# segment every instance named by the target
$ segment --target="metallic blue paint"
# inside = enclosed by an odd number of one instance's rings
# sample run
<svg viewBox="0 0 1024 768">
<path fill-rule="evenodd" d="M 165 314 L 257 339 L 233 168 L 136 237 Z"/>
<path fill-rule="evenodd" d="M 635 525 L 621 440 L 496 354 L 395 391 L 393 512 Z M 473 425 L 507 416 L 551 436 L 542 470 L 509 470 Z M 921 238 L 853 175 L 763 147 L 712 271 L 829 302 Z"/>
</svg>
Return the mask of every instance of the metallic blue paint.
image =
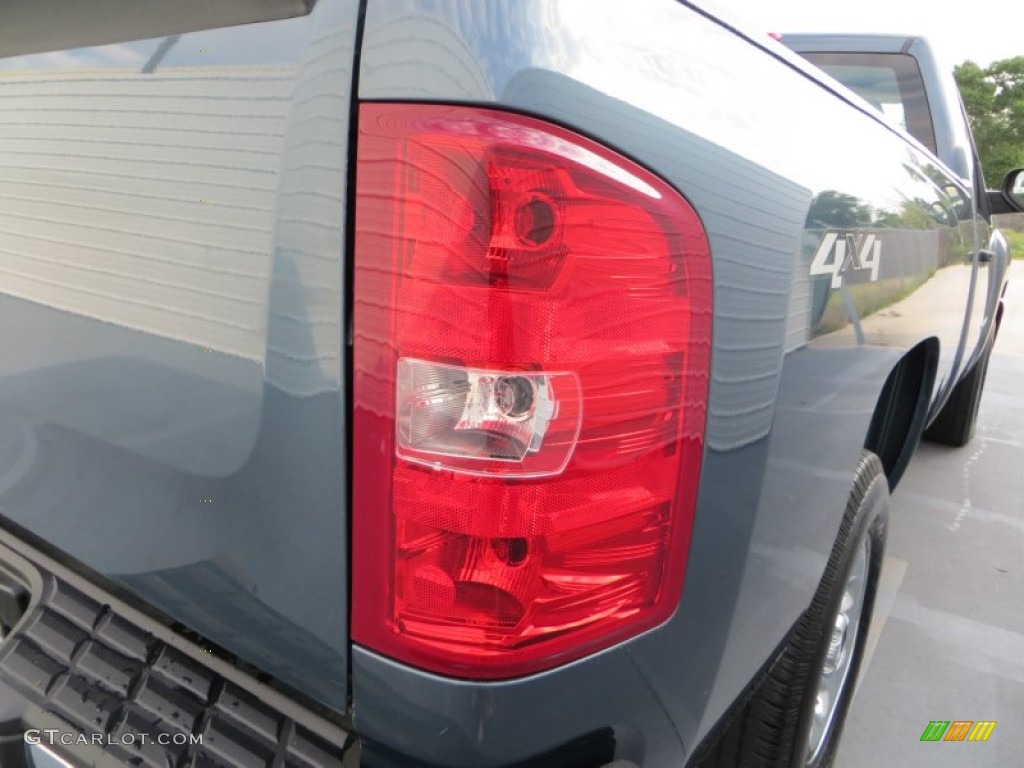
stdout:
<svg viewBox="0 0 1024 768">
<path fill-rule="evenodd" d="M 0 78 L 4 178 L 0 184 L 0 512 L 216 643 L 352 720 L 362 737 L 423 761 L 454 766 L 493 766 L 521 760 L 601 728 L 613 727 L 620 756 L 648 766 L 681 765 L 773 652 L 810 601 L 832 545 L 872 415 L 887 375 L 913 345 L 935 338 L 940 348 L 933 412 L 990 331 L 1006 268 L 1005 242 L 974 215 L 977 181 L 953 144 L 938 159 L 873 113 L 871 107 L 765 36 L 728 25 L 689 4 L 667 0 L 368 0 L 360 62 L 359 99 L 469 103 L 529 113 L 586 134 L 653 170 L 685 195 L 700 215 L 712 246 L 715 286 L 714 348 L 705 455 L 683 599 L 667 624 L 603 652 L 539 676 L 487 684 L 440 679 L 349 644 L 347 622 L 345 255 L 346 170 L 358 7 L 356 0 L 320 0 L 310 17 L 185 35 L 175 42 L 155 40 L 10 61 L 41 74 L 87 67 L 101 85 L 73 76 L 22 94 L 15 78 Z M 850 267 L 838 283 L 810 268 L 829 233 L 854 247 L 868 234 L 881 241 L 879 273 Z M 159 87 L 178 111 L 138 106 Z M 34 105 L 55 117 L 44 126 L 24 105 L 51 95 L 57 100 Z M 995 255 L 980 277 L 977 253 L 986 242 Z"/>
</svg>

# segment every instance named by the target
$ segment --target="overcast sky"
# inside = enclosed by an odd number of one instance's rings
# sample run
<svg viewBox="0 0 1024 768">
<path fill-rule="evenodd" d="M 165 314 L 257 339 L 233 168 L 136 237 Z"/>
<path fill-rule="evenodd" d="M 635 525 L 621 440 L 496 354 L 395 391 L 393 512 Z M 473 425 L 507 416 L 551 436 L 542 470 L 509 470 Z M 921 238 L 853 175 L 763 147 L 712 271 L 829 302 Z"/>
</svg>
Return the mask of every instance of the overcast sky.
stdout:
<svg viewBox="0 0 1024 768">
<path fill-rule="evenodd" d="M 747 0 L 714 0 L 748 23 L 771 32 L 878 32 L 920 34 L 931 40 L 942 57 L 954 64 L 970 59 L 985 66 L 995 60 L 1024 55 L 1024 4 L 1018 0 L 969 0 L 959 3 L 917 0 L 768 0 L 762 3 L 752 3 Z"/>
</svg>

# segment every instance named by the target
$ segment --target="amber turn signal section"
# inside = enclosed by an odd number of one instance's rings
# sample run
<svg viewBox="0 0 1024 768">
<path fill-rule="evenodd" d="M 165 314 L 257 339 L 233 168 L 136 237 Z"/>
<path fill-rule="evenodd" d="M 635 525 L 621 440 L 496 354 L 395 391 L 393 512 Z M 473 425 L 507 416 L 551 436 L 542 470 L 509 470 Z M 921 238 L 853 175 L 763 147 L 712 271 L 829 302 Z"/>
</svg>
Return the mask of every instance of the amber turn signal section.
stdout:
<svg viewBox="0 0 1024 768">
<path fill-rule="evenodd" d="M 354 350 L 353 640 L 376 652 L 440 674 L 477 679 L 508 678 L 547 669 L 630 638 L 667 620 L 680 598 L 700 469 L 708 389 L 712 299 L 710 252 L 699 218 L 679 193 L 632 161 L 568 130 L 529 117 L 469 107 L 366 103 L 361 106 L 357 149 Z"/>
</svg>

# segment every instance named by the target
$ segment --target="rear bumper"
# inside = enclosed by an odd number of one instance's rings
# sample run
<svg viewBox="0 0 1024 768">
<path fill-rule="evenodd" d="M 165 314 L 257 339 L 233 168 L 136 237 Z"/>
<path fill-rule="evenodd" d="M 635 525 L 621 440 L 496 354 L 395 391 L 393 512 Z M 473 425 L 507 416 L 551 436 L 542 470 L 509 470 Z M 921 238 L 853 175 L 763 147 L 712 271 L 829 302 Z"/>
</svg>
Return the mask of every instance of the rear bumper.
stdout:
<svg viewBox="0 0 1024 768">
<path fill-rule="evenodd" d="M 238 667 L 178 628 L 138 609 L 110 590 L 6 530 L 0 528 L 0 625 L 7 629 L 0 645 L 0 764 L 5 768 L 49 768 L 66 764 L 109 768 L 120 764 L 165 768 L 278 766 L 292 768 L 400 768 L 424 763 L 359 740 L 345 725 L 295 701 L 261 674 Z M 614 761 L 615 733 L 604 728 L 531 760 L 515 763 L 515 768 L 636 768 L 634 763 Z"/>
<path fill-rule="evenodd" d="M 10 630 L 0 647 L 0 699 L 21 710 L 5 724 L 0 740 L 4 767 L 22 762 L 29 739 L 73 764 L 94 765 L 189 766 L 212 765 L 235 766 L 284 765 L 308 768 L 357 765 L 355 741 L 343 726 L 300 705 L 263 680 L 218 657 L 212 650 L 145 614 L 4 530 L 0 530 L 0 592 L 14 596 L 4 603 L 4 622 Z M 24 699 L 23 706 L 8 691 Z"/>
</svg>

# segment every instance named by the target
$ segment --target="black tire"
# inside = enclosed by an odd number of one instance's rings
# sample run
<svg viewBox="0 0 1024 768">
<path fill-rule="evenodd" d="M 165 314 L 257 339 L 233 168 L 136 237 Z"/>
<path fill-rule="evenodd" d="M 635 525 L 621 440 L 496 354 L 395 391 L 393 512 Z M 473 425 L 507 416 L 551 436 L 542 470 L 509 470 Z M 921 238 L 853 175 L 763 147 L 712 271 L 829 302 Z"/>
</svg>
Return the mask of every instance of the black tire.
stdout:
<svg viewBox="0 0 1024 768">
<path fill-rule="evenodd" d="M 931 442 L 956 447 L 961 447 L 967 444 L 974 436 L 981 399 L 994 340 L 987 342 L 985 349 L 968 371 L 955 386 L 949 398 L 935 419 L 924 432 L 924 439 Z"/>
<path fill-rule="evenodd" d="M 792 631 L 781 654 L 744 707 L 733 717 L 717 744 L 699 764 L 705 768 L 796 768 L 831 766 L 861 665 L 881 568 L 888 517 L 889 488 L 879 458 L 870 452 L 863 452 L 839 532 L 825 572 L 811 604 Z M 814 709 L 834 623 L 856 558 L 865 542 L 868 550 L 863 611 L 854 637 L 848 671 L 836 697 L 835 713 L 821 740 L 817 753 L 810 759 L 808 741 Z"/>
</svg>

